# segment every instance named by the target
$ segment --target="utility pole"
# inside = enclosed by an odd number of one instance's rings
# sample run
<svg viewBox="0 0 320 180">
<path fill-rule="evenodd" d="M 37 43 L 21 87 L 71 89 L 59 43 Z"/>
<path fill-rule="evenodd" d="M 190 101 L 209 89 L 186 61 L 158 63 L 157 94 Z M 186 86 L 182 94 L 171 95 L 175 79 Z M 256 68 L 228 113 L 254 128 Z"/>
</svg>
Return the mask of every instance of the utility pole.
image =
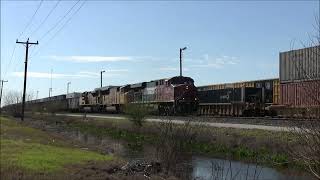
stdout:
<svg viewBox="0 0 320 180">
<path fill-rule="evenodd" d="M 2 98 L 3 86 L 4 82 L 9 82 L 7 80 L 5 81 L 6 80 L 1 80 L 1 85 L 0 98 L 0 113 L 1 111 L 1 103 L 2 101 L 1 102 Z"/>
<path fill-rule="evenodd" d="M 38 41 L 35 43 L 30 43 L 29 41 L 29 37 L 26 42 L 19 42 L 17 38 L 16 44 L 17 43 L 19 43 L 25 45 L 26 49 L 25 61 L 25 65 L 24 80 L 23 98 L 22 101 L 22 111 L 21 118 L 22 122 L 24 120 L 24 116 L 25 102 L 26 85 L 27 75 L 27 68 L 28 58 L 28 54 L 29 46 L 34 45 L 38 45 Z"/>
<path fill-rule="evenodd" d="M 49 99 L 51 96 L 51 88 L 49 88 Z"/>
<path fill-rule="evenodd" d="M 100 72 L 101 76 L 101 89 L 102 87 L 102 73 L 104 73 L 106 71 L 104 70 Z"/>
<path fill-rule="evenodd" d="M 180 76 L 182 76 L 182 52 L 188 48 L 186 47 L 182 48 L 180 48 Z"/>
<path fill-rule="evenodd" d="M 72 82 L 68 82 L 67 85 L 67 94 L 69 94 L 69 86 L 71 83 Z"/>
<path fill-rule="evenodd" d="M 38 99 L 38 97 L 39 91 L 37 89 L 36 99 Z"/>
<path fill-rule="evenodd" d="M 49 95 L 49 99 L 52 95 L 52 77 L 53 69 L 51 69 L 51 73 L 50 84 Z"/>
</svg>

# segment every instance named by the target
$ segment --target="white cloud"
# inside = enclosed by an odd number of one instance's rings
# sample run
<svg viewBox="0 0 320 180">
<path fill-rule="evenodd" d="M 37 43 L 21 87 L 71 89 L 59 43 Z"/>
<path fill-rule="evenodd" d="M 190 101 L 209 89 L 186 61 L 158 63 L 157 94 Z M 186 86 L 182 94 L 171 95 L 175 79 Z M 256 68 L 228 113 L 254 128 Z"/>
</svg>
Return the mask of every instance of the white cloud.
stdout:
<svg viewBox="0 0 320 180">
<path fill-rule="evenodd" d="M 42 58 L 45 58 L 58 61 L 67 61 L 81 63 L 101 62 L 120 62 L 125 61 L 130 62 L 149 61 L 162 61 L 166 59 L 166 58 L 161 57 L 143 56 L 63 56 L 52 55 L 48 56 L 42 56 Z"/>
<path fill-rule="evenodd" d="M 107 71 L 104 73 L 104 77 L 106 74 L 107 76 L 111 74 L 114 75 L 115 75 L 115 72 L 122 73 L 130 71 L 127 69 L 108 69 L 104 71 Z M 80 71 L 79 74 L 83 74 L 95 76 L 100 76 L 100 73 L 98 72 Z"/>
<path fill-rule="evenodd" d="M 37 72 L 28 72 L 27 77 L 32 78 L 43 78 L 48 79 L 52 77 L 54 79 L 72 78 L 95 78 L 99 76 L 99 73 L 91 72 L 80 72 L 75 74 L 71 74 L 53 73 Z M 14 72 L 13 71 L 12 76 L 19 77 L 24 77 L 24 72 Z M 108 73 L 110 74 L 104 74 L 104 76 L 110 77 L 120 75 L 118 74 L 112 74 Z"/>
<path fill-rule="evenodd" d="M 90 72 L 86 71 L 82 71 L 78 73 L 81 74 L 96 76 L 99 76 L 99 73 L 97 72 Z"/>
<path fill-rule="evenodd" d="M 228 65 L 233 65 L 238 64 L 239 61 L 238 61 L 236 57 L 227 56 L 223 56 L 213 59 L 209 58 L 209 56 L 208 54 L 204 54 L 203 57 L 198 60 L 194 60 L 192 61 L 197 63 L 190 65 L 190 67 L 207 68 L 215 68 L 217 69 L 222 68 Z"/>
<path fill-rule="evenodd" d="M 58 56 L 52 55 L 54 56 L 43 56 L 43 58 L 48 58 L 53 60 L 62 61 L 69 61 L 82 63 L 89 62 L 111 62 L 128 61 L 133 61 L 137 58 L 136 57 L 128 56 Z"/>
</svg>

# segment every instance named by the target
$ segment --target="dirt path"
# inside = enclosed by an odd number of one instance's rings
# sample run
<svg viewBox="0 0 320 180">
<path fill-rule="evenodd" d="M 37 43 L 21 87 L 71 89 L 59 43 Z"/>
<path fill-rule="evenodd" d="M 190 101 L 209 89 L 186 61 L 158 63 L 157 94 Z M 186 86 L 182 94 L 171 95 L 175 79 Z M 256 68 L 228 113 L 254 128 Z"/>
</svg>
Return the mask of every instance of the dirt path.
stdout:
<svg viewBox="0 0 320 180">
<path fill-rule="evenodd" d="M 283 127 L 277 126 L 262 125 L 246 124 L 228 123 L 208 122 L 201 122 L 202 125 L 214 127 L 229 128 L 248 129 L 256 129 L 272 131 L 289 131 L 293 129 L 293 127 L 287 127 L 281 126 Z M 101 115 L 95 114 L 87 114 L 87 117 L 92 118 L 112 119 L 125 119 L 125 117 L 117 115 L 111 115 L 99 114 Z M 61 116 L 78 117 L 83 117 L 83 114 L 62 113 L 61 113 L 55 115 Z M 150 122 L 162 122 L 167 120 L 169 119 L 159 118 L 147 118 L 146 120 Z M 181 124 L 185 123 L 185 120 L 174 119 L 176 118 L 174 117 L 170 117 L 171 121 L 177 124 Z M 199 122 L 192 122 L 194 125 L 199 124 Z M 294 127 L 296 130 L 300 128 Z"/>
</svg>

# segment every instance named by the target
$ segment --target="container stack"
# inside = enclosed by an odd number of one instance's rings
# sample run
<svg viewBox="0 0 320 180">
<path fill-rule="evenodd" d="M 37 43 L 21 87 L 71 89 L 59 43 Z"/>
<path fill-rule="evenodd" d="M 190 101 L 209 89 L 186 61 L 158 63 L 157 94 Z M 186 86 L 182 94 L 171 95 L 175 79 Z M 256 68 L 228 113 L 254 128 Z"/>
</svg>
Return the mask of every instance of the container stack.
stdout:
<svg viewBox="0 0 320 180">
<path fill-rule="evenodd" d="M 314 46 L 307 48 L 289 51 L 280 53 L 280 104 L 284 105 L 287 109 L 290 115 L 300 116 L 307 117 L 320 117 L 320 46 Z"/>
</svg>

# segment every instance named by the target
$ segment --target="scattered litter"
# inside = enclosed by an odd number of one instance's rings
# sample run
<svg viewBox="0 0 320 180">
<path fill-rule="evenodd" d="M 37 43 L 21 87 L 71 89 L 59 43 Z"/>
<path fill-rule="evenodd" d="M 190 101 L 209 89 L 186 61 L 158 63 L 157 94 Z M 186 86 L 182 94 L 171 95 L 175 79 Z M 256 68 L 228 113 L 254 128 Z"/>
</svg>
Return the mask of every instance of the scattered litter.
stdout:
<svg viewBox="0 0 320 180">
<path fill-rule="evenodd" d="M 120 168 L 120 170 L 124 172 L 127 176 L 128 175 L 142 174 L 144 177 L 149 178 L 151 174 L 156 174 L 160 172 L 161 172 L 161 164 L 158 162 L 148 162 L 140 160 L 134 160 L 136 161 L 128 162 L 127 164 Z"/>
</svg>

